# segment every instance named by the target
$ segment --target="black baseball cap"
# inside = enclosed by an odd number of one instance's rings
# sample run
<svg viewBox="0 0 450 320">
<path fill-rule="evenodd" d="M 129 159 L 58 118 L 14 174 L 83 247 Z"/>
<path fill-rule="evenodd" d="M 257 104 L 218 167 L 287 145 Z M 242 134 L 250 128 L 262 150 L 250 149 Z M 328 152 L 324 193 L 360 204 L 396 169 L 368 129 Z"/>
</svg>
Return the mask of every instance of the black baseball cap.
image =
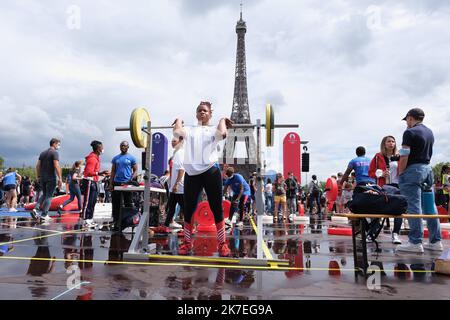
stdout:
<svg viewBox="0 0 450 320">
<path fill-rule="evenodd" d="M 425 116 L 424 111 L 422 109 L 418 108 L 414 108 L 410 110 L 409 110 L 405 117 L 401 120 L 407 120 L 405 119 L 409 116 L 411 116 L 416 119 L 420 119 L 420 120 L 424 118 Z"/>
</svg>

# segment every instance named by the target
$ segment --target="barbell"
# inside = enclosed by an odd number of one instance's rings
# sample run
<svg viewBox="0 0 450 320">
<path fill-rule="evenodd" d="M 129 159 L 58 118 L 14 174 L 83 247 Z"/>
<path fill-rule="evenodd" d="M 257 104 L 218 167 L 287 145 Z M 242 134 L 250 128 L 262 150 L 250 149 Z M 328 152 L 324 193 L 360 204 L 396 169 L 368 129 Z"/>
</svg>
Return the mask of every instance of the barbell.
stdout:
<svg viewBox="0 0 450 320">
<path fill-rule="evenodd" d="M 133 109 L 130 119 L 129 127 L 117 127 L 115 131 L 130 131 L 131 138 L 134 144 L 138 148 L 144 148 L 147 146 L 148 132 L 147 124 L 150 120 L 150 113 L 143 107 Z M 274 128 L 297 128 L 300 126 L 296 124 L 275 124 L 274 114 L 274 110 L 271 104 L 266 104 L 266 118 L 265 124 L 259 125 L 266 128 L 266 146 L 272 147 L 274 143 Z M 233 124 L 231 128 L 240 128 L 244 129 L 251 128 L 255 128 L 257 124 Z M 167 129 L 172 129 L 172 126 L 155 126 L 151 125 L 150 130 Z"/>
</svg>

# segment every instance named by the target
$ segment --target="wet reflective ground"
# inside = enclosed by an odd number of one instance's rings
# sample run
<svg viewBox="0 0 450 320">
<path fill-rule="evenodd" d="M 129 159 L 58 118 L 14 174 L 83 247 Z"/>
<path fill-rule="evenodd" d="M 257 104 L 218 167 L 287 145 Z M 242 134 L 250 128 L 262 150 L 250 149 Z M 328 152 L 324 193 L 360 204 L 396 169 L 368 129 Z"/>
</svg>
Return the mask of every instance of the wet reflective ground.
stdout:
<svg viewBox="0 0 450 320">
<path fill-rule="evenodd" d="M 48 225 L 37 224 L 25 218 L 0 218 L 0 299 L 87 300 L 140 299 L 174 299 L 178 300 L 217 299 L 378 299 L 450 299 L 450 277 L 433 273 L 433 260 L 440 254 L 396 254 L 389 234 L 380 234 L 382 252 L 374 252 L 375 245 L 369 244 L 369 261 L 381 269 L 379 287 L 370 290 L 364 277 L 355 275 L 353 263 L 352 242 L 351 236 L 329 236 L 326 228 L 337 225 L 327 220 L 312 219 L 309 225 L 289 224 L 266 224 L 264 238 L 274 259 L 289 260 L 290 270 L 256 270 L 250 267 L 211 266 L 207 267 L 156 262 L 140 264 L 122 261 L 123 252 L 127 251 L 132 239 L 132 233 L 119 234 L 108 231 L 87 231 L 82 229 L 76 216 L 64 215 Z M 256 257 L 256 237 L 249 224 L 240 229 L 228 229 L 229 244 L 234 257 Z M 194 242 L 196 256 L 217 256 L 215 233 L 197 233 Z M 157 254 L 175 254 L 181 238 L 176 234 L 164 235 L 152 235 L 151 242 L 157 243 Z M 444 246 L 450 248 L 450 240 L 443 240 Z M 76 283 L 81 288 L 70 290 Z M 402 240 L 406 241 L 406 236 L 401 236 Z"/>
</svg>

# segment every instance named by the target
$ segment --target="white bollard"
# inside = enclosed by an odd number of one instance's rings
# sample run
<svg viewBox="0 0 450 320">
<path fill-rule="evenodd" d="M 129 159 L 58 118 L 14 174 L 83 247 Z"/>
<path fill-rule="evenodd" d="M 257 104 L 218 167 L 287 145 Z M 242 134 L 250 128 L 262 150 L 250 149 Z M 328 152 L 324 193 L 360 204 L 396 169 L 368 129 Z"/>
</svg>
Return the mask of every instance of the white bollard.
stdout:
<svg viewBox="0 0 450 320">
<path fill-rule="evenodd" d="M 294 216 L 293 221 L 296 224 L 309 224 L 310 222 L 310 218 L 307 216 Z"/>
<path fill-rule="evenodd" d="M 450 230 L 450 223 L 440 223 L 440 225 L 441 229 L 448 230 Z"/>
<path fill-rule="evenodd" d="M 331 221 L 337 223 L 348 224 L 348 219 L 347 217 L 333 216 L 331 217 Z"/>
<path fill-rule="evenodd" d="M 263 215 L 262 218 L 263 223 L 266 224 L 272 224 L 273 222 L 273 216 L 267 215 Z"/>
</svg>

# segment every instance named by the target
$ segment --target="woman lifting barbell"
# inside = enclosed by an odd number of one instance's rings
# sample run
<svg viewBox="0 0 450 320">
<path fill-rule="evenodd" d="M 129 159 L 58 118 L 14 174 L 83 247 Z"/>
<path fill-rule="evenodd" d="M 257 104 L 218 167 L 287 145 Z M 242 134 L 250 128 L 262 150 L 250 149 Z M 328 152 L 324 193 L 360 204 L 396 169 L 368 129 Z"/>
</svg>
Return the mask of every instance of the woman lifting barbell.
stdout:
<svg viewBox="0 0 450 320">
<path fill-rule="evenodd" d="M 212 117 L 212 112 L 211 103 L 202 101 L 197 108 L 196 113 L 196 117 L 199 125 L 191 127 L 183 127 L 183 123 L 181 119 L 176 119 L 174 123 L 174 137 L 182 136 L 184 139 L 185 148 L 184 165 L 185 170 L 184 185 L 184 201 L 185 207 L 184 218 L 184 243 L 177 252 L 181 255 L 187 255 L 191 253 L 192 249 L 192 217 L 196 209 L 199 197 L 203 189 L 205 190 L 211 210 L 213 213 L 217 231 L 218 247 L 219 256 L 230 256 L 230 251 L 226 243 L 225 228 L 222 204 L 222 198 L 223 194 L 222 185 L 222 176 L 218 162 L 219 156 L 219 142 L 223 141 L 227 135 L 227 129 L 232 127 L 233 122 L 227 118 L 221 118 L 217 127 L 217 129 L 209 126 L 209 122 Z"/>
</svg>

